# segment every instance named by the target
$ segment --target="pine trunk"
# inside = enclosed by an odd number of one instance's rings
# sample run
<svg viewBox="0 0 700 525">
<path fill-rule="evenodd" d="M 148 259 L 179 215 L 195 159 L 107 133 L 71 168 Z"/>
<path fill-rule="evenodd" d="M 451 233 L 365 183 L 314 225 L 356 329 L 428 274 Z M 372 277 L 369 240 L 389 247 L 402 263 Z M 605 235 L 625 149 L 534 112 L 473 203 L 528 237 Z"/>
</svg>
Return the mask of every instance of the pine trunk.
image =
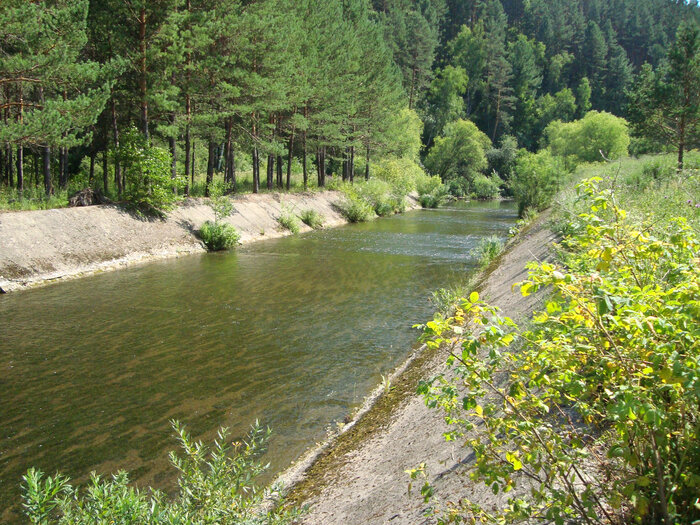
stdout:
<svg viewBox="0 0 700 525">
<path fill-rule="evenodd" d="M 283 160 L 281 155 L 277 155 L 276 162 L 277 187 L 277 188 L 282 189 L 284 184 L 283 177 Z"/>
<path fill-rule="evenodd" d="M 369 144 L 368 143 L 366 150 L 366 158 L 365 175 L 365 179 L 369 181 L 370 175 L 370 157 L 371 149 Z"/>
<path fill-rule="evenodd" d="M 103 191 L 106 196 L 108 192 L 109 183 L 108 174 L 108 150 L 106 146 L 103 152 Z"/>
<path fill-rule="evenodd" d="M 149 139 L 148 105 L 147 96 L 147 68 L 146 45 L 146 25 L 147 21 L 146 12 L 146 8 L 142 7 L 139 14 L 139 39 L 140 61 L 140 74 L 139 83 L 141 98 L 141 110 L 142 130 L 147 142 Z"/>
<path fill-rule="evenodd" d="M 49 146 L 45 146 L 43 149 L 43 169 L 45 192 L 47 196 L 53 195 L 53 190 L 51 176 L 51 168 L 50 164 L 51 158 L 51 152 Z"/>
<path fill-rule="evenodd" d="M 94 180 L 95 164 L 96 156 L 96 152 L 93 150 L 90 154 L 90 158 L 89 177 L 88 184 L 91 188 L 93 185 Z"/>
<path fill-rule="evenodd" d="M 6 169 L 7 177 L 10 186 L 14 186 L 14 180 L 13 151 L 12 146 L 8 144 L 7 149 Z"/>
<path fill-rule="evenodd" d="M 17 190 L 21 193 L 24 189 L 24 171 L 23 167 L 24 163 L 24 152 L 23 147 L 21 144 L 17 146 L 17 160 L 16 158 L 17 166 Z"/>
<path fill-rule="evenodd" d="M 349 179 L 352 184 L 354 181 L 354 167 L 355 151 L 355 147 L 351 145 L 350 149 L 349 170 Z"/>
<path fill-rule="evenodd" d="M 274 186 L 274 155 L 268 153 L 267 162 L 267 189 L 272 190 Z"/>
<path fill-rule="evenodd" d="M 292 126 L 288 147 L 287 171 L 286 178 L 286 188 L 289 192 L 291 185 L 291 177 L 293 156 L 294 140 L 295 129 Z"/>
<path fill-rule="evenodd" d="M 210 187 L 213 181 L 214 170 L 216 161 L 217 151 L 217 146 L 214 141 L 210 140 L 208 147 L 208 158 L 206 179 L 205 186 L 205 197 L 210 197 Z"/>
<path fill-rule="evenodd" d="M 120 142 L 119 141 L 119 132 L 115 100 L 112 98 L 111 110 L 112 116 L 112 126 L 115 156 L 114 161 L 115 167 L 115 171 L 114 175 L 118 196 L 122 195 L 124 191 L 124 182 L 121 171 L 121 167 L 119 157 Z"/>
<path fill-rule="evenodd" d="M 259 193 L 260 181 L 259 156 L 259 151 L 256 145 L 253 149 L 253 193 Z"/>
</svg>

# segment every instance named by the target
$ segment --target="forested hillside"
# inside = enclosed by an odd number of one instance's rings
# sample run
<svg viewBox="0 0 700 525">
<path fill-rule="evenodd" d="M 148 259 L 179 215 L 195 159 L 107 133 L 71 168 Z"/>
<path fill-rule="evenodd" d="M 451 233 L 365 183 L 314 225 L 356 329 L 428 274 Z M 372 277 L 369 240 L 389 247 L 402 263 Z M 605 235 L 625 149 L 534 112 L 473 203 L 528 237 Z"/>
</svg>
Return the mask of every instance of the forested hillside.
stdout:
<svg viewBox="0 0 700 525">
<path fill-rule="evenodd" d="M 244 189 L 289 188 L 295 175 L 303 186 L 324 186 L 329 175 L 352 181 L 357 173 L 369 178 L 373 161 L 389 157 L 415 157 L 422 122 L 422 158 L 431 172 L 450 178 L 443 161 L 429 162 L 430 147 L 460 118 L 472 121 L 483 135 L 479 142 L 490 163 L 475 169 L 507 178 L 516 148 L 538 149 L 546 126 L 555 120 L 572 121 L 595 109 L 627 117 L 629 94 L 638 73 L 662 67 L 681 21 L 696 25 L 699 11 L 697 1 L 661 0 L 222 0 L 76 0 L 8 1 L 0 8 L 1 189 L 8 201 L 91 186 L 117 198 L 128 198 L 143 178 L 172 178 L 180 193 L 209 192 L 216 175 L 228 191 L 238 191 L 241 172 L 250 178 Z M 659 143 L 639 140 L 632 144 L 636 152 L 658 149 Z"/>
</svg>

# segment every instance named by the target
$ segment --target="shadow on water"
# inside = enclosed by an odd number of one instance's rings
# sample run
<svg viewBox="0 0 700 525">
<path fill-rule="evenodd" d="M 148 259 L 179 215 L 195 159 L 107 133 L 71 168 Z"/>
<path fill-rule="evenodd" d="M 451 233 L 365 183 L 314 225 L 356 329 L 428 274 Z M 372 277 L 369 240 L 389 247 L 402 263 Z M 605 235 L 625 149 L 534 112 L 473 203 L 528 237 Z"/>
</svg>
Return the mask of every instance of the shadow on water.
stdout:
<svg viewBox="0 0 700 525">
<path fill-rule="evenodd" d="M 51 473 L 58 470 L 82 481 L 91 470 L 107 473 L 128 469 L 137 483 L 169 488 L 175 480 L 166 455 L 176 444 L 168 421 L 175 418 L 184 422 L 198 439 L 210 440 L 219 426 L 229 426 L 239 437 L 256 418 L 274 430 L 267 459 L 273 473 L 285 467 L 310 445 L 324 437 L 326 428 L 349 413 L 379 381 L 379 376 L 403 361 L 417 336 L 411 325 L 431 315 L 430 291 L 461 281 L 474 265 L 468 254 L 484 235 L 505 235 L 517 216 L 511 203 L 478 203 L 434 211 L 418 211 L 382 220 L 254 244 L 231 253 L 194 256 L 156 263 L 5 296 L 0 301 L 0 317 L 3 327 L 0 342 L 0 500 L 0 522 L 17 521 L 20 477 L 32 465 Z"/>
</svg>

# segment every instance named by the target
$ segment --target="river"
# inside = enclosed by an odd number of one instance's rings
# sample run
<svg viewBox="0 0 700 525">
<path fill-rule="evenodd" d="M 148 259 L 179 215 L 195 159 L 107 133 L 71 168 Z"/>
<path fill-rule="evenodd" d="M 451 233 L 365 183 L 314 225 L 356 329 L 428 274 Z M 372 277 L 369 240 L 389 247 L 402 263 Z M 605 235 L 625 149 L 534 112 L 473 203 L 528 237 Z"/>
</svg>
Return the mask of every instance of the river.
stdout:
<svg viewBox="0 0 700 525">
<path fill-rule="evenodd" d="M 405 359 L 418 335 L 411 325 L 426 320 L 434 309 L 430 302 L 431 291 L 463 281 L 476 265 L 469 252 L 487 235 L 505 236 L 517 217 L 513 203 L 468 203 L 437 210 L 419 210 L 372 222 L 255 243 L 224 254 L 197 255 L 148 264 L 0 297 L 0 510 L 0 522 L 19 520 L 19 487 L 22 474 L 32 465 L 50 473 L 59 471 L 82 482 L 91 470 L 106 474 L 124 468 L 139 485 L 149 484 L 168 489 L 174 480 L 166 453 L 177 447 L 169 421 L 177 418 L 197 437 L 209 441 L 221 425 L 231 427 L 234 436 L 242 436 L 256 418 L 274 430 L 266 460 L 271 463 L 270 473 L 278 472 L 326 434 L 326 430 L 351 412 L 387 372 Z"/>
</svg>

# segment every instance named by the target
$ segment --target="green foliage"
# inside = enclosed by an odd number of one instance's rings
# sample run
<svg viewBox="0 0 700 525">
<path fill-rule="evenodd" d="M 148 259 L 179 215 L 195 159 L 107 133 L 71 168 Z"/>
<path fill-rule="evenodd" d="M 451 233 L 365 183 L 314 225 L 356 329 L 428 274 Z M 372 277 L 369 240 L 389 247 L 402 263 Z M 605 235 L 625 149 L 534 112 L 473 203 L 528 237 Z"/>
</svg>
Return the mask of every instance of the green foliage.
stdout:
<svg viewBox="0 0 700 525">
<path fill-rule="evenodd" d="M 473 184 L 473 192 L 475 197 L 480 200 L 486 200 L 493 199 L 499 196 L 500 192 L 500 186 L 503 182 L 497 175 L 487 176 L 479 173 L 475 178 Z"/>
<path fill-rule="evenodd" d="M 510 182 L 510 187 L 518 204 L 519 216 L 523 217 L 526 209 L 532 208 L 538 211 L 542 211 L 549 206 L 561 183 L 564 172 L 559 159 L 555 157 L 547 150 L 543 150 L 537 153 L 521 152 L 516 163 L 515 174 Z"/>
<path fill-rule="evenodd" d="M 375 216 L 372 206 L 362 199 L 354 195 L 349 194 L 337 205 L 342 215 L 350 222 L 354 223 L 367 221 Z"/>
<path fill-rule="evenodd" d="M 564 158 L 568 168 L 573 169 L 576 164 L 586 162 L 601 162 L 607 159 L 613 160 L 627 155 L 630 142 L 627 121 L 606 112 L 590 111 L 583 119 L 568 123 L 556 121 L 547 126 L 545 132 L 548 144 L 553 154 Z"/>
<path fill-rule="evenodd" d="M 499 148 L 492 148 L 486 152 L 488 163 L 488 172 L 497 172 L 497 175 L 507 181 L 512 176 L 514 169 L 518 151 L 518 143 L 516 138 L 505 134 L 501 139 Z"/>
<path fill-rule="evenodd" d="M 436 138 L 435 142 L 426 159 L 426 166 L 431 173 L 438 175 L 445 181 L 455 178 L 465 178 L 471 182 L 477 174 L 487 166 L 486 153 L 491 147 L 491 142 L 487 136 L 477 128 L 473 122 L 466 120 L 458 120 L 447 125 L 442 136 Z"/>
<path fill-rule="evenodd" d="M 171 210 L 180 199 L 175 190 L 185 185 L 183 179 L 171 179 L 171 156 L 167 151 L 161 148 L 149 145 L 140 132 L 132 127 L 123 136 L 118 155 L 125 173 L 126 185 L 124 196 L 127 202 L 139 209 L 148 213 L 162 213 Z"/>
<path fill-rule="evenodd" d="M 67 476 L 46 476 L 38 469 L 30 469 L 23 478 L 23 505 L 30 521 L 37 524 L 128 523 L 173 525 L 177 523 L 199 524 L 218 523 L 233 523 L 242 525 L 283 524 L 294 522 L 299 513 L 295 511 L 272 511 L 268 513 L 256 509 L 266 495 L 256 487 L 255 480 L 267 467 L 258 461 L 265 449 L 269 433 L 256 422 L 244 440 L 230 443 L 228 429 L 221 429 L 212 448 L 193 440 L 183 427 L 173 421 L 183 453 L 182 457 L 171 452 L 170 460 L 179 473 L 178 486 L 180 491 L 173 499 L 158 490 L 147 491 L 130 486 L 128 474 L 122 471 L 108 479 L 93 474 L 87 487 L 83 490 L 70 486 Z"/>
<path fill-rule="evenodd" d="M 240 242 L 240 235 L 234 226 L 223 222 L 218 222 L 206 221 L 199 230 L 199 235 L 202 240 L 210 251 L 215 251 L 228 250 Z"/>
<path fill-rule="evenodd" d="M 423 183 L 429 178 L 421 166 L 409 158 L 392 158 L 383 159 L 375 166 L 373 172 L 373 177 L 386 182 L 390 184 L 393 192 L 397 197 L 401 195 L 405 196 L 412 192 L 417 190 L 418 185 Z"/>
<path fill-rule="evenodd" d="M 280 216 L 277 218 L 277 222 L 285 229 L 289 231 L 293 234 L 298 234 L 300 230 L 301 226 L 301 222 L 298 216 L 291 210 L 283 206 Z"/>
<path fill-rule="evenodd" d="M 447 200 L 448 192 L 448 187 L 442 183 L 441 178 L 436 175 L 420 182 L 417 187 L 417 190 L 419 194 L 419 202 L 423 208 L 437 208 Z"/>
<path fill-rule="evenodd" d="M 299 217 L 302 222 L 307 225 L 313 229 L 322 229 L 324 222 L 324 217 L 320 213 L 315 210 L 311 209 L 303 210 L 299 216 Z"/>
<path fill-rule="evenodd" d="M 576 218 L 578 224 L 563 241 L 563 264 L 531 263 L 529 278 L 518 286 L 523 295 L 549 289 L 544 309 L 533 316 L 531 329 L 524 331 L 472 293 L 449 319 L 438 317 L 425 325 L 423 339 L 432 348 L 448 343 L 451 351 L 447 364 L 455 370 L 422 383 L 419 388 L 429 406 L 442 408 L 451 427 L 447 439 L 464 437 L 475 455 L 470 478 L 482 481 L 496 493 L 509 493 L 507 501 L 494 511 L 465 499 L 447 509 L 443 522 L 511 523 L 515 522 L 656 523 L 694 524 L 700 515 L 697 503 L 700 466 L 700 392 L 699 341 L 700 275 L 696 259 L 700 243 L 684 219 L 677 219 L 660 229 L 654 221 L 642 224 L 628 218 L 613 191 L 600 189 L 600 179 L 590 179 L 579 185 L 579 195 L 587 210 Z"/>
<path fill-rule="evenodd" d="M 674 146 L 678 152 L 678 167 L 683 168 L 684 152 L 688 147 L 700 146 L 700 91 L 697 87 L 700 83 L 700 24 L 690 20 L 684 22 L 678 29 L 675 42 L 669 50 L 667 60 L 658 70 L 654 71 L 648 64 L 643 67 L 630 97 L 629 112 L 632 125 L 635 133 L 657 142 Z"/>
<path fill-rule="evenodd" d="M 501 254 L 505 246 L 503 240 L 497 236 L 491 236 L 482 238 L 476 248 L 470 253 L 478 262 L 481 267 L 486 267 Z"/>
</svg>

